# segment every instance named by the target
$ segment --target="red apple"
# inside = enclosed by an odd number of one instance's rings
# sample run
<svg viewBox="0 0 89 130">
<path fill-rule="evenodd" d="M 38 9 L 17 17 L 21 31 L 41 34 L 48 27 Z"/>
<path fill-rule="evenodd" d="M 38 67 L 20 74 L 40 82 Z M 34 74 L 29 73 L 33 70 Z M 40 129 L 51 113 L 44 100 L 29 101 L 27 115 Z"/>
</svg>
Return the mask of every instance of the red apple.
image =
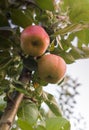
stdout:
<svg viewBox="0 0 89 130">
<path fill-rule="evenodd" d="M 43 55 L 40 59 L 38 59 L 37 63 L 38 61 L 38 74 L 40 78 L 48 83 L 54 83 L 54 84 L 61 81 L 64 77 L 66 70 L 66 64 L 62 57 L 52 54 L 47 54 Z"/>
<path fill-rule="evenodd" d="M 24 52 L 29 55 L 34 56 L 40 56 L 45 53 L 45 52 L 49 45 L 50 41 L 49 35 L 47 33 L 41 26 L 36 25 L 32 25 L 28 27 L 23 30 L 21 34 L 21 47 Z"/>
</svg>

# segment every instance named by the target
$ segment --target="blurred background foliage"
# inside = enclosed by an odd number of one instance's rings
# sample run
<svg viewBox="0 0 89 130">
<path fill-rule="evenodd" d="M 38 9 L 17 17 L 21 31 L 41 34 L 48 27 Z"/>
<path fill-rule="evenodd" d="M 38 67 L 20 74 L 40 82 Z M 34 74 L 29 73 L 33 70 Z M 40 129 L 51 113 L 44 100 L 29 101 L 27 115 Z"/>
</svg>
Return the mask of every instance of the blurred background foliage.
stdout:
<svg viewBox="0 0 89 130">
<path fill-rule="evenodd" d="M 49 116 L 41 109 L 41 105 L 44 101 L 48 105 L 50 109 L 53 113 L 52 116 L 61 116 L 62 114 L 59 108 L 60 105 L 64 115 L 69 119 L 71 114 L 73 113 L 73 109 L 75 102 L 74 97 L 79 94 L 76 89 L 80 85 L 76 81 L 67 76 L 59 86 L 60 86 L 60 92 L 58 89 L 59 97 L 59 105 L 54 97 L 50 94 L 44 91 L 42 86 L 48 86 L 45 82 L 40 80 L 35 70 L 37 66 L 33 58 L 29 56 L 27 58 L 20 48 L 20 35 L 22 30 L 26 27 L 33 24 L 41 25 L 45 29 L 49 35 L 51 40 L 50 45 L 47 51 L 54 54 L 59 55 L 64 58 L 64 59 L 67 64 L 71 64 L 79 59 L 89 58 L 89 8 L 88 10 L 89 4 L 89 0 L 63 0 L 58 1 L 52 0 L 47 0 L 43 1 L 39 0 L 19 0 L 21 1 L 13 0 L 0 0 L 0 96 L 1 94 L 0 103 L 0 115 L 2 115 L 4 111 L 3 111 L 6 105 L 8 95 L 15 90 L 22 92 L 26 95 L 26 106 L 22 103 L 23 104 L 20 110 L 23 114 L 18 114 L 18 118 L 20 116 L 18 123 L 23 130 L 24 130 L 24 126 L 28 126 L 31 130 L 33 130 L 32 126 L 34 123 L 34 129 L 38 130 L 45 130 L 45 125 L 44 118 L 46 118 Z M 28 86 L 27 90 L 24 91 L 23 84 L 18 81 L 18 79 L 24 66 L 30 71 L 32 71 L 31 81 Z M 69 123 L 63 119 L 65 130 L 70 128 Z M 53 122 L 53 120 L 47 120 L 49 130 L 51 130 L 48 124 Z M 35 119 L 30 120 L 29 118 L 30 116 Z M 36 109 L 36 114 L 37 115 L 33 116 L 35 112 Z M 56 122 L 58 120 L 63 120 L 56 118 Z M 72 92 L 68 90 L 72 88 Z M 70 100 L 72 100 L 72 104 L 70 104 Z M 31 104 L 29 109 L 28 104 Z M 23 115 L 26 115 L 23 120 Z M 37 128 L 37 121 L 39 125 Z M 19 127 L 16 123 L 16 127 Z M 60 130 L 61 130 L 61 126 L 59 126 Z M 28 113 L 33 114 L 29 115 Z M 14 128 L 12 129 L 18 129 Z M 30 68 L 29 66 L 30 63 Z"/>
</svg>

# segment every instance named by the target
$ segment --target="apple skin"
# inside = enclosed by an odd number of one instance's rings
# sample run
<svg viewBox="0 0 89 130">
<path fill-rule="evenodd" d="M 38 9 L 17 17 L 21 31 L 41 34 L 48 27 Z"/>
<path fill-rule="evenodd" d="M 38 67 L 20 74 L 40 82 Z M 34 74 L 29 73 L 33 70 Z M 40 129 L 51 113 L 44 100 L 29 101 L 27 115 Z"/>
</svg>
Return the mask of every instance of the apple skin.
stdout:
<svg viewBox="0 0 89 130">
<path fill-rule="evenodd" d="M 21 47 L 24 52 L 29 55 L 34 56 L 40 56 L 44 54 L 47 49 L 49 45 L 50 41 L 49 35 L 47 33 L 41 26 L 36 25 L 32 25 L 27 27 L 22 31 L 20 39 L 21 41 Z"/>
<path fill-rule="evenodd" d="M 59 83 L 64 77 L 66 70 L 66 64 L 63 58 L 59 56 L 52 54 L 47 54 L 43 55 L 40 59 L 38 59 L 37 63 L 38 61 L 38 74 L 40 78 L 48 83 L 53 83 L 51 84 Z"/>
</svg>

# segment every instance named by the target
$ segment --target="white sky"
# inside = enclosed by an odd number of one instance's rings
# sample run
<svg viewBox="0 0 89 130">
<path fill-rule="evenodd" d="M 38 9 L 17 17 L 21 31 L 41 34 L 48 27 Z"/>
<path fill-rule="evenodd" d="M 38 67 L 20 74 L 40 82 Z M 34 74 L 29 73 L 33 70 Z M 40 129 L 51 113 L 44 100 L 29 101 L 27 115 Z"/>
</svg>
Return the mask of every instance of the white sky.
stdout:
<svg viewBox="0 0 89 130">
<path fill-rule="evenodd" d="M 75 107 L 75 111 L 77 114 L 77 112 L 81 113 L 81 114 L 85 119 L 87 123 L 87 128 L 84 129 L 89 130 L 89 59 L 84 60 L 86 59 L 82 60 L 77 60 L 76 63 L 74 63 L 70 65 L 67 66 L 67 74 L 68 74 L 74 78 L 75 79 L 77 78 L 79 83 L 81 83 L 80 90 L 79 89 L 80 95 L 77 100 L 77 103 Z"/>
</svg>

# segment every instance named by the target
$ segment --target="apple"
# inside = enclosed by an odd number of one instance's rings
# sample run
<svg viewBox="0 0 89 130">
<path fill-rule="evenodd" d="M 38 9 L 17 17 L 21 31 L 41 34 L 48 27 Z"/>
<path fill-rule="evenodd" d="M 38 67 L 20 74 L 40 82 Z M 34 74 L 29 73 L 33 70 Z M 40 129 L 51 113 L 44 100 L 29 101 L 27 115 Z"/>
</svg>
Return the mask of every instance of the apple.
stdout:
<svg viewBox="0 0 89 130">
<path fill-rule="evenodd" d="M 21 41 L 21 47 L 24 52 L 29 55 L 34 56 L 40 56 L 44 54 L 47 49 L 49 45 L 50 41 L 49 35 L 47 33 L 44 29 L 45 28 L 40 27 L 42 26 L 36 25 L 32 25 L 27 27 L 22 31 L 20 39 Z"/>
<path fill-rule="evenodd" d="M 48 83 L 53 83 L 54 84 L 60 82 L 64 77 L 66 70 L 66 64 L 63 58 L 59 56 L 52 54 L 46 54 L 44 55 L 36 61 L 39 63 L 37 63 L 38 65 L 38 74 L 40 78 Z"/>
</svg>

